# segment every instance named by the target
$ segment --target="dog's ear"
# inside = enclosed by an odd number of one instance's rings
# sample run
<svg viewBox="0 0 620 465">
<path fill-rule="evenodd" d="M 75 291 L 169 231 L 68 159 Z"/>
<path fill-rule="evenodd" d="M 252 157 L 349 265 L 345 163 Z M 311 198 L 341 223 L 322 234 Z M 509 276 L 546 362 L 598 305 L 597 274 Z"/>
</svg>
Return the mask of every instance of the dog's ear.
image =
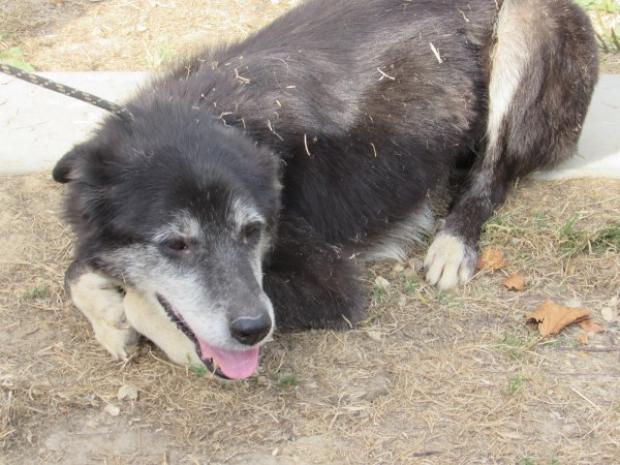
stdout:
<svg viewBox="0 0 620 465">
<path fill-rule="evenodd" d="M 53 169 L 52 176 L 55 181 L 61 183 L 68 183 L 76 178 L 77 164 L 88 155 L 90 148 L 87 144 L 81 144 L 76 146 L 62 157 L 57 163 Z"/>
<path fill-rule="evenodd" d="M 68 183 L 72 181 L 88 179 L 92 182 L 94 180 L 105 181 L 109 165 L 113 165 L 114 159 L 114 152 L 103 142 L 97 139 L 77 145 L 60 159 L 57 163 L 52 172 L 53 179 L 57 182 L 62 183 Z"/>
</svg>

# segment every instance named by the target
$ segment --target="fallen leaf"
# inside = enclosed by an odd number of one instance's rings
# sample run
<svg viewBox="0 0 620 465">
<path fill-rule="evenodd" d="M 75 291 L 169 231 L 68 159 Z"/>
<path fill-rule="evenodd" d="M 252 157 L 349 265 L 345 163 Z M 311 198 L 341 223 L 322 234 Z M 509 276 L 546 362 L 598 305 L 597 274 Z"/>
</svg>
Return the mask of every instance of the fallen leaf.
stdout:
<svg viewBox="0 0 620 465">
<path fill-rule="evenodd" d="M 526 313 L 526 321 L 529 323 L 534 323 L 538 324 L 538 329 L 541 336 L 546 336 L 558 334 L 563 329 L 570 324 L 579 323 L 590 318 L 591 313 L 589 309 L 566 307 L 562 306 L 548 299 L 533 312 Z"/>
<path fill-rule="evenodd" d="M 514 273 L 504 280 L 503 284 L 508 290 L 519 291 L 523 291 L 525 286 L 525 281 L 523 277 L 517 273 Z"/>
<path fill-rule="evenodd" d="M 506 264 L 503 253 L 500 250 L 490 247 L 484 249 L 480 255 L 477 266 L 478 270 L 486 270 L 495 271 L 504 268 Z"/>
<path fill-rule="evenodd" d="M 581 332 L 580 334 L 576 336 L 576 340 L 581 344 L 583 345 L 587 345 L 588 341 L 588 333 L 584 332 Z"/>
<path fill-rule="evenodd" d="M 597 333 L 602 332 L 606 329 L 605 328 L 592 320 L 588 318 L 580 322 L 579 325 L 586 333 L 594 334 Z"/>
</svg>

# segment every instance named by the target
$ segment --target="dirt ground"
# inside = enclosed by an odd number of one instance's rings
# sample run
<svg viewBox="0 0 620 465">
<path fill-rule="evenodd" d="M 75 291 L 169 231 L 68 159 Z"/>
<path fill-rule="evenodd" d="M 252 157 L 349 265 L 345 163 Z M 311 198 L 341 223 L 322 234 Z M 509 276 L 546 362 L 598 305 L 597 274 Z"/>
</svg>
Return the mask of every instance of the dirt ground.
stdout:
<svg viewBox="0 0 620 465">
<path fill-rule="evenodd" d="M 0 179 L 0 350 L 0 465 L 35 464 L 148 464 L 307 465 L 311 464 L 400 465 L 615 465 L 620 459 L 620 181 L 580 180 L 557 182 L 523 181 L 486 227 L 482 246 L 491 245 L 504 251 L 509 267 L 495 273 L 482 273 L 467 286 L 449 294 L 425 285 L 420 271 L 423 249 L 412 255 L 413 271 L 380 264 L 367 270 L 369 317 L 358 329 L 342 333 L 319 331 L 277 337 L 264 351 L 259 374 L 246 382 L 224 383 L 168 363 L 161 352 L 146 342 L 128 363 L 114 362 L 96 342 L 85 319 L 67 300 L 62 287 L 63 273 L 71 258 L 71 235 L 58 216 L 62 189 L 45 173 Z M 288 2 L 226 0 L 56 0 L 0 0 L 3 41 L 20 47 L 24 60 L 40 69 L 151 69 L 199 43 L 241 37 L 288 8 Z M 576 339 L 581 330 L 572 327 L 556 337 L 542 339 L 524 323 L 524 314 L 548 298 L 570 305 L 587 307 L 606 330 L 582 345 Z M 517 294 L 502 288 L 502 281 L 513 270 L 526 276 L 526 290 Z M 116 395 L 123 385 L 137 388 L 137 399 L 119 400 Z M 379 275 L 391 283 L 386 289 L 373 283 Z"/>
</svg>

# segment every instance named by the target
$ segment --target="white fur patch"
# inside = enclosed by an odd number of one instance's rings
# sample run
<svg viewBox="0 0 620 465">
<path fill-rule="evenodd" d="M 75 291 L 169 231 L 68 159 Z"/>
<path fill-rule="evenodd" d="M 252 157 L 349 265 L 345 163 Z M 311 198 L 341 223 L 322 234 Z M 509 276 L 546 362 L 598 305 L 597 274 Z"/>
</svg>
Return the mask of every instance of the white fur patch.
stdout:
<svg viewBox="0 0 620 465">
<path fill-rule="evenodd" d="M 128 321 L 137 331 L 146 337 L 163 350 L 171 361 L 181 366 L 196 365 L 203 365 L 196 352 L 195 344 L 171 321 L 159 304 L 150 302 L 135 290 L 127 289 L 123 303 Z"/>
<path fill-rule="evenodd" d="M 159 229 L 153 238 L 154 242 L 161 242 L 167 239 L 181 237 L 187 239 L 191 239 L 198 240 L 203 234 L 199 220 L 186 211 L 177 214 L 171 223 Z"/>
<path fill-rule="evenodd" d="M 440 232 L 437 236 L 428 250 L 425 260 L 424 265 L 427 270 L 426 277 L 427 281 L 433 285 L 437 285 L 440 289 L 445 290 L 453 288 L 470 280 L 474 272 L 476 253 L 470 248 L 459 238 L 444 232 Z"/>
<path fill-rule="evenodd" d="M 489 87 L 489 115 L 487 131 L 490 147 L 495 147 L 498 142 L 499 133 L 503 121 L 509 109 L 520 84 L 529 57 L 528 22 L 528 15 L 523 6 L 519 7 L 515 0 L 505 0 L 500 10 L 497 27 L 497 43 L 493 51 L 491 77 Z"/>
<path fill-rule="evenodd" d="M 404 262 L 407 258 L 409 250 L 412 244 L 421 242 L 421 239 L 431 231 L 434 224 L 434 217 L 428 205 L 425 205 L 417 211 L 411 214 L 409 218 L 400 224 L 396 226 L 368 250 L 360 253 L 359 258 L 366 261 L 393 260 L 393 261 Z"/>
<path fill-rule="evenodd" d="M 239 229 L 248 224 L 256 222 L 264 223 L 265 221 L 263 216 L 258 211 L 255 206 L 248 202 L 238 198 L 236 198 L 232 203 L 231 209 L 232 211 L 233 222 Z"/>
<path fill-rule="evenodd" d="M 138 333 L 127 323 L 121 294 L 112 281 L 94 272 L 89 272 L 82 275 L 75 281 L 70 283 L 71 298 L 74 304 L 89 320 L 94 330 L 96 339 L 115 359 L 127 359 L 129 354 L 134 350 L 138 339 Z"/>
</svg>

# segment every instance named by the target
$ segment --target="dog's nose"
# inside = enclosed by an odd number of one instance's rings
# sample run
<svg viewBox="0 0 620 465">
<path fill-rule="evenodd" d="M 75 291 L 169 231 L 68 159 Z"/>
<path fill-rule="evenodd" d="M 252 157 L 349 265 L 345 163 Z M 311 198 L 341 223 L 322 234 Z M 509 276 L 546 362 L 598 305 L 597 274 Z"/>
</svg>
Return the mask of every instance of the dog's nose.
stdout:
<svg viewBox="0 0 620 465">
<path fill-rule="evenodd" d="M 264 313 L 259 316 L 253 317 L 238 317 L 233 320 L 230 325 L 231 334 L 233 338 L 242 344 L 250 346 L 256 344 L 264 339 L 271 330 L 271 320 L 268 314 Z"/>
</svg>

